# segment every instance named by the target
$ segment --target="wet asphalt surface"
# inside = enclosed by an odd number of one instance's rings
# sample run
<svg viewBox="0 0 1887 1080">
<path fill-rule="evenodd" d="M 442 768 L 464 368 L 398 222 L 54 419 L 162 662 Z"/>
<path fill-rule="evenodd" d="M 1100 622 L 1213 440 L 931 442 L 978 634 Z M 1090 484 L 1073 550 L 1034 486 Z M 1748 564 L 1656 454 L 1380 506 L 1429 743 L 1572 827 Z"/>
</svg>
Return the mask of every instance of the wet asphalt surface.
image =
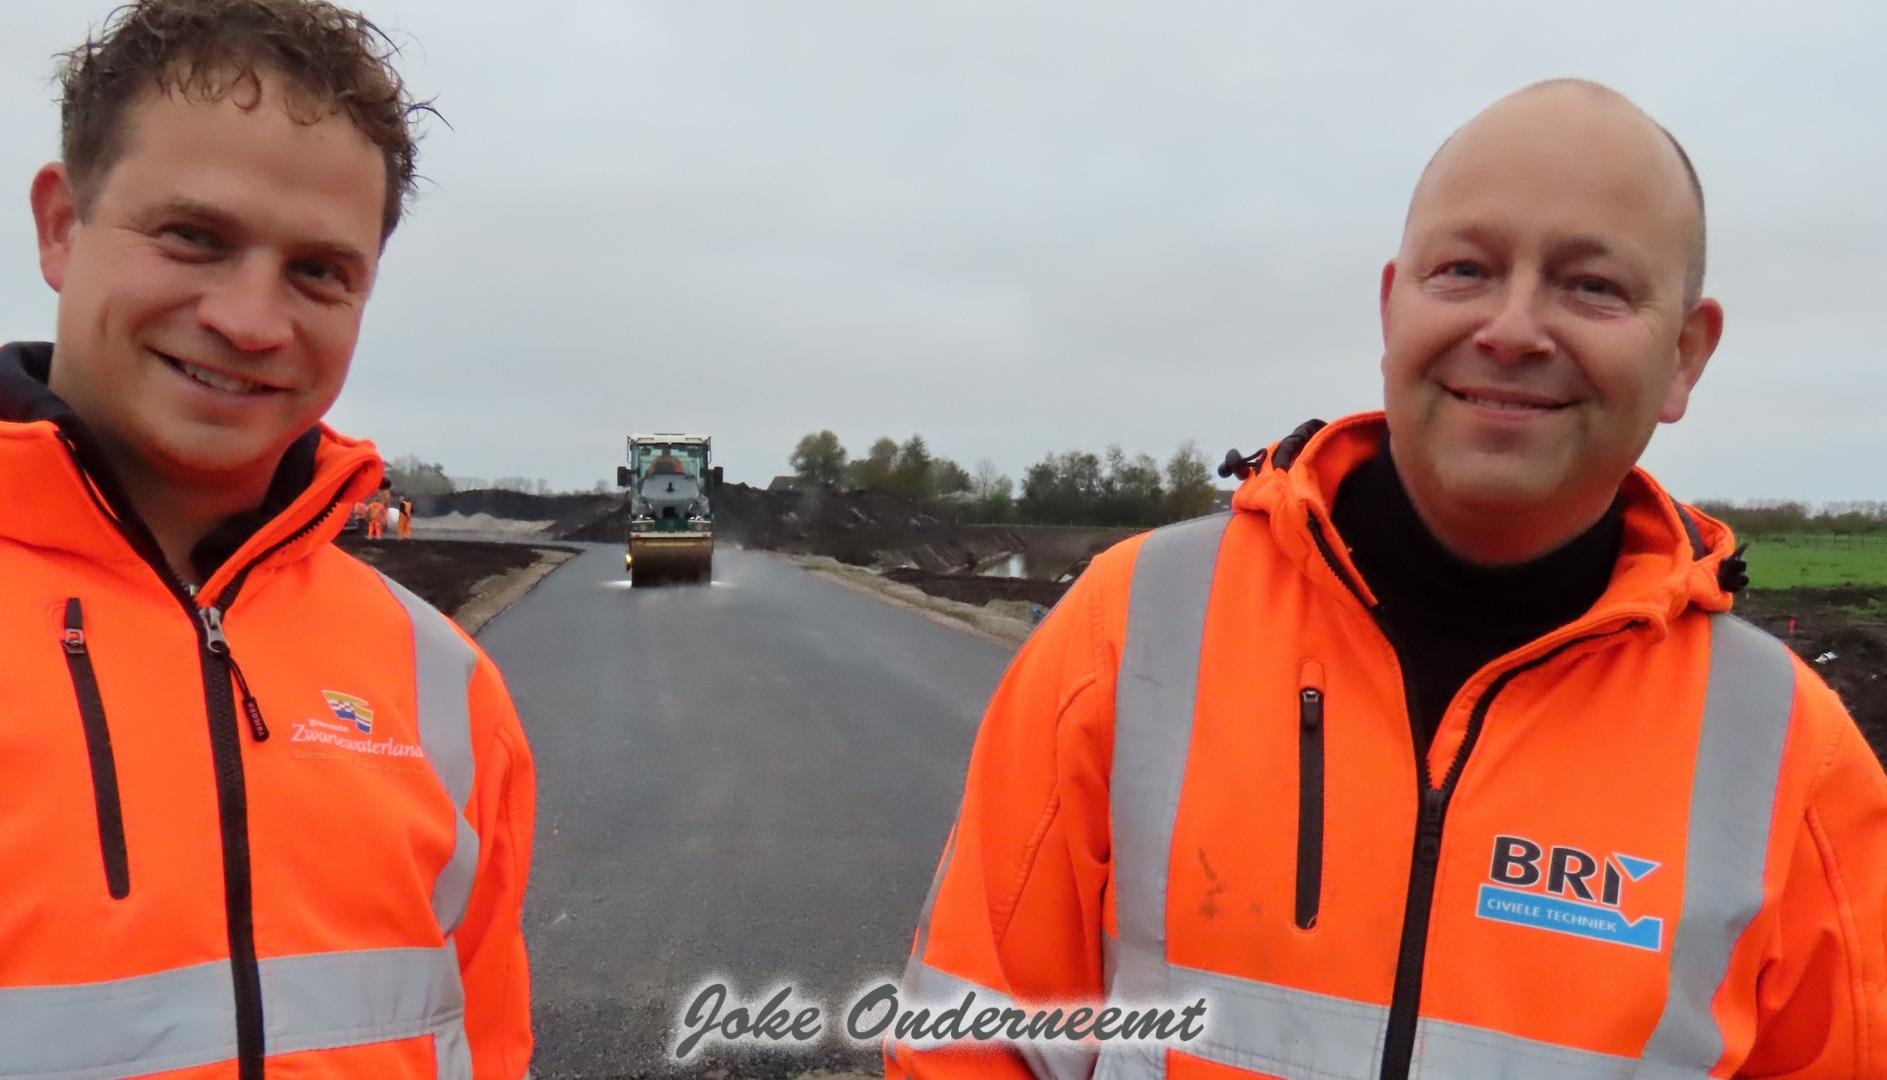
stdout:
<svg viewBox="0 0 1887 1080">
<path fill-rule="evenodd" d="M 685 1063 L 673 1057 L 682 1010 L 710 978 L 724 981 L 737 1001 L 791 983 L 797 999 L 825 1005 L 824 1030 L 832 1036 L 861 988 L 897 977 L 954 812 L 976 725 L 1009 651 L 851 591 L 771 557 L 721 548 L 711 586 L 630 590 L 618 546 L 592 545 L 484 629 L 478 639 L 503 669 L 534 750 L 539 788 L 535 857 L 524 918 L 532 969 L 536 1077 L 790 1076 L 818 1069 L 873 1069 L 876 1052 L 830 1038 L 789 1054 L 697 1049 Z"/>
</svg>

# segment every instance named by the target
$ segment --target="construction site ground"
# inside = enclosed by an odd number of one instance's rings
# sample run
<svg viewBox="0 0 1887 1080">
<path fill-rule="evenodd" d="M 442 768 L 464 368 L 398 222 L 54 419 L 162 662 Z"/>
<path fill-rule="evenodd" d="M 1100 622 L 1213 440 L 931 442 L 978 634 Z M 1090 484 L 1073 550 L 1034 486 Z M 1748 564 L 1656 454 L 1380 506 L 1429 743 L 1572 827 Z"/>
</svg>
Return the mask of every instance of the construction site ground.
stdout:
<svg viewBox="0 0 1887 1080">
<path fill-rule="evenodd" d="M 578 549 L 564 545 L 542 545 L 474 540 L 396 539 L 369 540 L 353 535 L 342 537 L 338 545 L 395 580 L 458 622 L 467 633 L 476 634 L 488 621 L 525 594 L 550 571 L 574 555 Z"/>
<path fill-rule="evenodd" d="M 1880 611 L 1887 602 L 1887 585 L 1745 591 L 1737 597 L 1736 612 L 1784 640 L 1836 690 L 1877 753 L 1887 762 L 1887 622 L 1855 614 L 1862 611 Z"/>
</svg>

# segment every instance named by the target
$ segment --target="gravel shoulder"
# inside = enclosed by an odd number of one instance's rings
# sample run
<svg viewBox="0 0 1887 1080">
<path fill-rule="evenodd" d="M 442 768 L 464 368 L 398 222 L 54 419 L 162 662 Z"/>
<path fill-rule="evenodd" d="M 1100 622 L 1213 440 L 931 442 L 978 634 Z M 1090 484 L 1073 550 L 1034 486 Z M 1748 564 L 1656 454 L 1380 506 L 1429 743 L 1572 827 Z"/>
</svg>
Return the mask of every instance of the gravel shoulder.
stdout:
<svg viewBox="0 0 1887 1080">
<path fill-rule="evenodd" d="M 938 596 L 916 586 L 896 581 L 874 570 L 845 563 L 826 556 L 760 552 L 802 568 L 822 578 L 935 622 L 1014 650 L 1030 635 L 1036 622 L 1031 609 L 1046 611 L 1042 606 L 1019 600 L 998 600 L 978 605 Z"/>
</svg>

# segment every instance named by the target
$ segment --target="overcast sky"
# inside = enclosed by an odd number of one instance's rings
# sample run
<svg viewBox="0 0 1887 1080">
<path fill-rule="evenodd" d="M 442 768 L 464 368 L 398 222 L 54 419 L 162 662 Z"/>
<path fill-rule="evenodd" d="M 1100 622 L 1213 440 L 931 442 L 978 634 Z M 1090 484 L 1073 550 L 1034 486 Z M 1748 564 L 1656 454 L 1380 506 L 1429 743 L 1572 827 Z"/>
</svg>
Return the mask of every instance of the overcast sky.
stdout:
<svg viewBox="0 0 1887 1080">
<path fill-rule="evenodd" d="M 406 46 L 403 72 L 452 124 L 431 124 L 420 163 L 429 183 L 391 243 L 334 426 L 465 476 L 525 475 L 576 488 L 613 474 L 629 430 L 706 430 L 730 479 L 765 482 L 804 432 L 829 426 L 859 456 L 876 436 L 918 434 L 968 467 L 985 455 L 1014 477 L 1048 451 L 1119 444 L 1163 459 L 1188 437 L 1211 455 L 1270 442 L 1308 416 L 1332 417 L 1380 404 L 1377 273 L 1396 247 L 1410 186 L 1439 140 L 1494 98 L 1540 78 L 1571 75 L 1601 80 L 1630 95 L 1685 142 L 1710 204 L 1710 292 L 1727 306 L 1727 333 L 1682 423 L 1657 433 L 1646 462 L 1682 498 L 1887 499 L 1887 349 L 1881 331 L 1887 275 L 1887 7 L 1878 4 L 1694 5 L 1588 2 L 1522 14 L 1514 3 L 968 2 L 623 3 L 371 0 L 361 6 Z M 50 337 L 55 299 L 36 272 L 27 184 L 58 148 L 52 53 L 76 42 L 110 2 L 3 0 L 0 30 L 0 339 Z"/>
</svg>

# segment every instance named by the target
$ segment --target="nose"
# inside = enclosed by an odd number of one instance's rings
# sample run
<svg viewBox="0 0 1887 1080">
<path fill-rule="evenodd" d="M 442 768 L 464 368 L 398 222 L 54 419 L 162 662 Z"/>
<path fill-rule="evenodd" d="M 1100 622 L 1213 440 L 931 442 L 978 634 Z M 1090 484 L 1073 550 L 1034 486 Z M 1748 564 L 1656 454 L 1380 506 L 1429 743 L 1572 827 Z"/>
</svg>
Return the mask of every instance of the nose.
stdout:
<svg viewBox="0 0 1887 1080">
<path fill-rule="evenodd" d="M 201 326 L 217 334 L 240 352 L 262 352 L 281 347 L 292 339 L 293 327 L 281 276 L 265 257 L 252 256 L 241 261 L 199 301 L 198 320 Z"/>
<path fill-rule="evenodd" d="M 1542 298 L 1538 280 L 1523 273 L 1510 276 L 1499 298 L 1498 307 L 1474 335 L 1474 343 L 1482 353 L 1504 364 L 1515 364 L 1532 358 L 1549 355 L 1554 345 L 1538 313 Z"/>
</svg>

